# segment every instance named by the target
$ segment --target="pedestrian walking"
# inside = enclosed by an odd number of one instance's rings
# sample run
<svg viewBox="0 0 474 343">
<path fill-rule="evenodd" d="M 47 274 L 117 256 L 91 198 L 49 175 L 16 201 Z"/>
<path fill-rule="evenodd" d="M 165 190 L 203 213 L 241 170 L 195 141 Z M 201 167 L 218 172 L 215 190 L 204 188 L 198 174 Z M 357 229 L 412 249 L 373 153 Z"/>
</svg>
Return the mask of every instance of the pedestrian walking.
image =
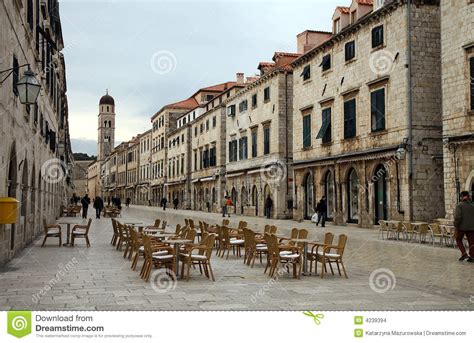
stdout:
<svg viewBox="0 0 474 343">
<path fill-rule="evenodd" d="M 268 195 L 265 201 L 265 206 L 264 206 L 266 218 L 269 219 L 270 219 L 271 215 L 271 211 L 273 204 L 273 202 L 270 196 L 271 195 Z"/>
<path fill-rule="evenodd" d="M 178 197 L 175 197 L 173 201 L 174 209 L 175 210 L 179 209 L 178 208 L 179 201 Z"/>
<path fill-rule="evenodd" d="M 96 219 L 100 219 L 101 213 L 104 207 L 104 203 L 103 199 L 100 196 L 96 196 L 93 203 L 93 207 L 95 208 L 96 212 Z"/>
<path fill-rule="evenodd" d="M 227 213 L 227 196 L 224 196 L 224 197 L 221 204 L 222 210 L 222 217 L 225 217 Z"/>
<path fill-rule="evenodd" d="M 168 201 L 166 197 L 163 197 L 161 201 L 161 207 L 162 205 L 164 212 L 166 209 L 167 201 Z"/>
<path fill-rule="evenodd" d="M 454 215 L 454 225 L 456 229 L 455 236 L 456 243 L 462 255 L 459 259 L 459 261 L 467 260 L 467 262 L 474 263 L 474 205 L 471 200 L 469 193 L 470 192 L 464 191 L 460 193 L 461 197 L 461 201 L 456 207 Z M 468 240 L 469 250 L 469 255 L 467 254 L 465 246 L 463 241 L 465 236 Z"/>
<path fill-rule="evenodd" d="M 120 197 L 116 197 L 116 206 L 120 211 L 122 207 L 121 206 L 121 201 Z"/>
<path fill-rule="evenodd" d="M 87 214 L 89 205 L 91 202 L 91 201 L 87 194 L 85 194 L 85 196 L 81 199 L 82 211 L 82 218 L 87 218 Z"/>
<path fill-rule="evenodd" d="M 227 196 L 226 203 L 226 212 L 228 216 L 229 218 L 230 216 L 230 208 L 234 206 L 234 204 L 231 198 L 232 197 Z"/>
<path fill-rule="evenodd" d="M 126 207 L 129 208 L 131 202 L 131 198 L 129 196 L 126 200 Z"/>
<path fill-rule="evenodd" d="M 317 227 L 321 221 L 322 228 L 323 227 L 325 227 L 326 218 L 327 214 L 327 205 L 326 198 L 327 197 L 323 196 L 318 203 L 315 209 L 318 215 L 318 219 L 316 225 Z"/>
</svg>

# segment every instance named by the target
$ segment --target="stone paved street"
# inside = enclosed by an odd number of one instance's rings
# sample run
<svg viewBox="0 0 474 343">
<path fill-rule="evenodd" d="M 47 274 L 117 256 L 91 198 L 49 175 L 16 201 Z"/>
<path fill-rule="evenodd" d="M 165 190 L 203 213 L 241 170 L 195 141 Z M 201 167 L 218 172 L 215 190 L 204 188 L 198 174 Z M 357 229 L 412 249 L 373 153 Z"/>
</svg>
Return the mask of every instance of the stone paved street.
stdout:
<svg viewBox="0 0 474 343">
<path fill-rule="evenodd" d="M 200 275 L 198 270 L 192 270 L 189 282 L 179 280 L 175 290 L 157 292 L 135 272 L 130 269 L 130 262 L 109 244 L 112 230 L 110 219 L 93 220 L 90 234 L 92 247 L 87 249 L 81 240 L 75 248 L 57 247 L 57 240 L 49 239 L 45 248 L 40 248 L 42 236 L 0 271 L 0 310 L 18 309 L 51 310 L 69 309 L 82 310 L 299 310 L 307 309 L 344 310 L 474 310 L 474 292 L 473 285 L 474 265 L 457 261 L 458 251 L 454 249 L 394 241 L 380 241 L 377 231 L 352 227 L 337 227 L 329 225 L 324 229 L 336 233 L 347 233 L 349 237 L 345 258 L 349 279 L 329 275 L 324 279 L 314 276 L 302 276 L 302 280 L 296 280 L 286 273 L 275 282 L 263 273 L 264 267 L 256 262 L 254 269 L 243 265 L 242 259 L 230 256 L 228 261 L 213 255 L 212 259 L 216 281 L 212 282 Z M 162 218 L 172 225 L 183 222 L 185 217 L 205 220 L 211 223 L 221 222 L 221 215 L 198 212 L 168 210 L 164 213 L 161 209 L 133 206 L 123 210 L 122 222 L 135 221 L 150 223 L 156 218 Z M 292 221 L 267 220 L 245 217 L 251 228 L 262 231 L 265 223 L 272 223 L 278 226 L 279 232 L 286 233 L 293 227 L 310 228 L 310 238 L 321 239 L 325 231 L 308 222 L 299 223 Z M 375 292 L 369 285 L 369 278 L 372 272 L 379 268 L 386 268 L 393 272 L 395 279 L 388 280 L 393 285 L 384 293 Z M 235 225 L 242 217 L 232 216 L 230 225 Z M 64 274 L 55 278 L 59 270 Z M 378 289 L 385 288 L 382 283 Z"/>
</svg>

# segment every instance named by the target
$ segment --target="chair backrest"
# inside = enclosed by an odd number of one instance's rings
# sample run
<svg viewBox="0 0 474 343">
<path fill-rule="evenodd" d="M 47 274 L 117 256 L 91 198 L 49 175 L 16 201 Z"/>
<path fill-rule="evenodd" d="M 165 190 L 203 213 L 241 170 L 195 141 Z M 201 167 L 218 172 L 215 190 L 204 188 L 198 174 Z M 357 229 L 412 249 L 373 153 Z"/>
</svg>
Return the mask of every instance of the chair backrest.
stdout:
<svg viewBox="0 0 474 343">
<path fill-rule="evenodd" d="M 403 222 L 403 225 L 406 231 L 411 232 L 413 232 L 413 224 L 412 226 L 411 222 Z"/>
<path fill-rule="evenodd" d="M 230 222 L 228 219 L 223 219 L 222 222 L 222 226 L 228 226 Z"/>
<path fill-rule="evenodd" d="M 205 255 L 209 261 L 212 255 L 212 250 L 214 246 L 216 238 L 216 235 L 214 234 L 209 234 L 206 238 L 205 244 L 206 246 L 206 250 Z"/>
<path fill-rule="evenodd" d="M 221 229 L 222 235 L 222 239 L 225 243 L 230 244 L 230 231 L 228 227 L 224 226 L 222 226 Z"/>
<path fill-rule="evenodd" d="M 194 221 L 192 219 L 188 219 L 189 227 L 193 229 L 194 229 L 195 225 L 194 226 Z"/>
<path fill-rule="evenodd" d="M 347 241 L 347 235 L 343 234 L 340 234 L 338 240 L 337 248 L 336 250 L 338 254 L 342 257 L 344 252 Z"/>
<path fill-rule="evenodd" d="M 387 224 L 385 220 L 379 220 L 379 222 L 378 222 L 381 228 L 381 229 L 385 230 L 387 229 L 387 225 L 385 224 Z"/>
<path fill-rule="evenodd" d="M 161 220 L 159 219 L 155 219 L 154 224 L 153 226 L 159 228 L 160 226 Z"/>
<path fill-rule="evenodd" d="M 291 237 L 291 239 L 295 239 L 299 237 L 298 236 L 299 229 L 295 228 L 294 227 L 291 231 L 290 239 Z"/>
<path fill-rule="evenodd" d="M 151 260 L 152 258 L 153 251 L 152 250 L 149 236 L 145 234 L 143 237 L 144 255 L 145 259 L 147 259 Z"/>
<path fill-rule="evenodd" d="M 442 229 L 441 231 L 440 224 L 438 223 L 433 223 L 429 225 L 429 227 L 434 235 L 441 235 L 442 233 Z"/>
<path fill-rule="evenodd" d="M 189 225 L 189 221 L 186 217 L 184 220 L 185 222 L 185 226 L 188 226 Z"/>
<path fill-rule="evenodd" d="M 129 231 L 130 235 L 130 239 L 132 244 L 132 246 L 134 249 L 134 250 L 139 248 L 139 238 L 138 233 L 135 229 L 131 228 Z"/>
<path fill-rule="evenodd" d="M 331 245 L 333 244 L 334 234 L 330 232 L 326 232 L 325 235 L 324 240 L 324 244 L 327 245 Z"/>
<path fill-rule="evenodd" d="M 112 225 L 114 234 L 119 234 L 117 227 L 117 223 L 116 219 L 112 218 L 111 219 Z"/>
<path fill-rule="evenodd" d="M 418 228 L 420 234 L 426 234 L 429 230 L 429 224 L 422 224 L 418 226 L 419 230 Z"/>
<path fill-rule="evenodd" d="M 239 221 L 238 228 L 238 230 L 244 230 L 242 229 L 247 228 L 247 224 L 248 225 L 246 221 Z"/>
<path fill-rule="evenodd" d="M 304 229 L 300 229 L 298 232 L 298 234 L 297 238 L 300 239 L 307 239 L 308 235 L 308 230 Z"/>
<path fill-rule="evenodd" d="M 256 248 L 255 232 L 254 231 L 247 228 L 244 228 L 244 239 L 245 243 L 244 244 L 245 248 L 251 249 L 255 250 Z"/>
<path fill-rule="evenodd" d="M 86 226 L 86 230 L 85 234 L 87 235 L 90 229 L 92 221 L 92 218 L 89 218 L 89 219 Z"/>
<path fill-rule="evenodd" d="M 273 225 L 271 225 L 270 228 L 269 232 L 272 234 L 276 234 L 277 230 L 277 227 Z"/>
<path fill-rule="evenodd" d="M 264 237 L 267 245 L 268 253 L 271 256 L 275 257 L 279 256 L 278 240 L 276 236 L 277 235 L 266 233 Z"/>
<path fill-rule="evenodd" d="M 161 229 L 164 230 L 166 230 L 167 222 L 165 219 L 164 221 L 162 221 L 161 225 Z"/>
<path fill-rule="evenodd" d="M 223 238 L 222 226 L 218 225 L 216 225 L 217 239 L 220 242 L 222 242 Z"/>
<path fill-rule="evenodd" d="M 196 234 L 196 230 L 192 229 L 188 229 L 184 237 L 187 240 L 192 240 L 190 241 L 194 242 Z"/>
<path fill-rule="evenodd" d="M 180 233 L 181 229 L 181 225 L 179 224 L 176 225 L 175 234 L 178 235 Z"/>
</svg>

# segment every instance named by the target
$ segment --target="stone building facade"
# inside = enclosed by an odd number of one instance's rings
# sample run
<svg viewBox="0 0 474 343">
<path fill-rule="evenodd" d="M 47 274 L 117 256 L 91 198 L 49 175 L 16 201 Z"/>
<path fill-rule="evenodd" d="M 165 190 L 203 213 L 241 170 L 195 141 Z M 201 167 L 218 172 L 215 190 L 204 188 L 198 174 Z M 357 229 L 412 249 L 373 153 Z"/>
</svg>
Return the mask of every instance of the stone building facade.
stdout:
<svg viewBox="0 0 474 343">
<path fill-rule="evenodd" d="M 0 145 L 0 197 L 12 197 L 19 201 L 17 220 L 15 224 L 0 224 L 0 265 L 6 263 L 43 231 L 43 220 L 49 223 L 54 222 L 61 212 L 61 206 L 66 205 L 73 192 L 74 161 L 70 147 L 67 98 L 66 93 L 65 61 L 61 52 L 64 48 L 58 2 L 54 0 L 46 2 L 32 1 L 2 1 L 0 5 L 0 81 L 0 133 L 2 141 Z M 17 84 L 29 67 L 42 87 L 35 105 L 24 105 L 20 103 L 20 97 Z"/>
<path fill-rule="evenodd" d="M 191 185 L 190 192 L 192 200 L 190 206 L 191 209 L 211 212 L 218 212 L 220 209 L 220 201 L 224 197 L 225 189 L 226 143 L 225 138 L 226 122 L 224 101 L 235 94 L 244 87 L 244 78 L 242 74 L 238 74 L 238 82 L 229 82 L 225 90 L 203 106 L 205 112 L 192 122 L 190 132 L 192 136 L 190 145 L 191 155 L 189 163 L 191 171 Z"/>
<path fill-rule="evenodd" d="M 142 205 L 148 205 L 148 201 L 150 198 L 149 192 L 150 188 L 149 184 L 151 177 L 151 130 L 149 130 L 139 135 L 140 144 L 139 151 L 138 182 L 136 192 L 136 203 Z"/>
<path fill-rule="evenodd" d="M 289 65 L 299 54 L 276 52 L 273 58 L 273 62 L 263 62 L 259 64 L 261 74 L 259 78 L 234 95 L 225 100 L 226 112 L 226 185 L 226 195 L 230 196 L 234 205 L 233 212 L 247 215 L 264 216 L 265 201 L 269 196 L 272 201 L 271 218 L 291 218 L 292 214 L 291 205 L 292 183 L 290 179 L 292 158 L 292 141 L 288 139 L 292 131 L 293 108 L 292 104 L 293 94 L 293 82 L 292 69 Z"/>
<path fill-rule="evenodd" d="M 410 9 L 405 1 L 386 1 L 384 6 L 362 16 L 350 14 L 357 10 L 357 1 L 353 1 L 349 11 L 337 9 L 334 17 L 346 26 L 334 24 L 334 31 L 329 39 L 313 48 L 293 63 L 294 89 L 293 147 L 295 198 L 294 219 L 310 218 L 319 198 L 327 196 L 328 218 L 338 224 L 354 223 L 369 228 L 382 219 L 420 220 L 430 221 L 443 215 L 442 206 L 429 206 L 428 204 L 443 204 L 441 124 L 440 49 L 440 7 L 437 1 L 413 1 Z"/>
<path fill-rule="evenodd" d="M 446 216 L 452 218 L 461 191 L 470 191 L 474 197 L 474 0 L 461 0 L 457 1 L 441 0 L 441 42 L 443 121 L 444 183 Z"/>
</svg>

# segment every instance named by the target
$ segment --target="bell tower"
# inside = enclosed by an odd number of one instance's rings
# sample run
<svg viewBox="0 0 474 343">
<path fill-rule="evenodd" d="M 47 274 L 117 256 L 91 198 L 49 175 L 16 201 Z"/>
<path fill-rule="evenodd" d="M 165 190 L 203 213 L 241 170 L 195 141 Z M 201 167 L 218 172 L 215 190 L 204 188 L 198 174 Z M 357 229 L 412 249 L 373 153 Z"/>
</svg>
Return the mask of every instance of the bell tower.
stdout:
<svg viewBox="0 0 474 343">
<path fill-rule="evenodd" d="M 115 103 L 113 98 L 108 94 L 108 90 L 106 90 L 106 95 L 102 96 L 99 102 L 98 129 L 98 139 L 97 160 L 100 161 L 104 160 L 106 156 L 108 156 L 114 147 L 115 137 Z"/>
</svg>

